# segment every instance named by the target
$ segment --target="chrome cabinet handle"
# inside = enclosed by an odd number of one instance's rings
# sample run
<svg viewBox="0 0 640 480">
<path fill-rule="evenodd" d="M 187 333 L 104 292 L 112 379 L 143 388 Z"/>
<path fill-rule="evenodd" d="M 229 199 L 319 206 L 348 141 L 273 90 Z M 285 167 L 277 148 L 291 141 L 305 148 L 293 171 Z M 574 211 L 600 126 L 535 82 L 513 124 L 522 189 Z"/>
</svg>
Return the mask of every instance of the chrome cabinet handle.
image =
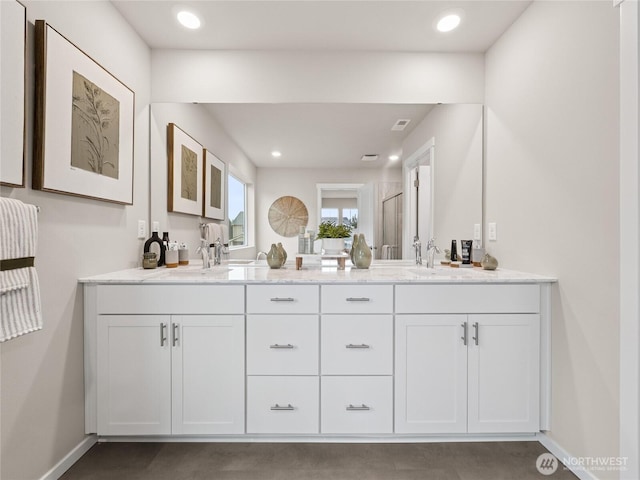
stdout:
<svg viewBox="0 0 640 480">
<path fill-rule="evenodd" d="M 278 404 L 274 404 L 276 405 L 270 407 L 270 410 L 275 411 L 292 411 L 296 408 L 291 405 L 292 404 L 285 405 L 287 406 L 282 406 Z"/>
<path fill-rule="evenodd" d="M 167 340 L 166 333 L 167 325 L 163 323 L 161 323 L 160 326 L 160 345 L 161 347 L 165 345 L 165 343 Z"/>
<path fill-rule="evenodd" d="M 466 346 L 467 346 L 468 342 L 467 329 L 467 322 L 465 322 L 461 324 L 461 326 L 463 329 L 463 335 L 461 338 L 463 341 L 463 345 Z"/>
<path fill-rule="evenodd" d="M 290 297 L 273 297 L 275 298 L 271 298 L 270 301 L 275 302 L 294 302 L 295 300 L 294 298 Z"/>
<path fill-rule="evenodd" d="M 350 344 L 346 345 L 347 350 L 348 349 L 369 349 L 370 347 L 370 345 L 364 344 L 356 345 L 358 344 Z"/>
<path fill-rule="evenodd" d="M 369 302 L 370 300 L 370 298 L 366 297 L 350 297 L 346 298 L 347 303 L 348 302 Z"/>
<path fill-rule="evenodd" d="M 477 347 L 479 340 L 479 327 L 478 322 L 475 322 L 473 325 L 475 335 L 472 337 Z"/>
<path fill-rule="evenodd" d="M 174 346 L 175 348 L 179 341 L 179 325 L 173 322 L 172 327 L 172 334 L 173 338 L 172 340 L 173 348 Z"/>
<path fill-rule="evenodd" d="M 273 344 L 268 348 L 275 349 L 291 349 L 295 348 L 294 345 L 290 344 L 283 345 L 277 344 Z"/>
<path fill-rule="evenodd" d="M 370 407 L 364 404 L 362 404 L 359 406 L 355 406 L 351 404 L 349 404 L 346 408 L 347 411 L 366 411 L 370 410 Z"/>
</svg>

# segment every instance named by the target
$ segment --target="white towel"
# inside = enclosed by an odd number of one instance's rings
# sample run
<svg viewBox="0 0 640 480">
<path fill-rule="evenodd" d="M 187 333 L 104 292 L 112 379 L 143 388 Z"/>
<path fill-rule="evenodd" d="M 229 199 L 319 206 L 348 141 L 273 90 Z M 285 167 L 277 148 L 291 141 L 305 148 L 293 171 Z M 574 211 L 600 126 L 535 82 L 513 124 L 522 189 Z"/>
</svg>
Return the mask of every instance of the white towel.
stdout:
<svg viewBox="0 0 640 480">
<path fill-rule="evenodd" d="M 381 255 L 381 259 L 389 259 L 391 258 L 390 251 L 390 246 L 388 245 L 383 245 L 382 248 Z"/>
<path fill-rule="evenodd" d="M 215 223 L 209 223 L 206 228 L 207 234 L 206 240 L 209 245 L 213 244 L 216 240 L 220 239 L 222 244 L 222 233 L 219 224 Z"/>
<path fill-rule="evenodd" d="M 26 333 L 42 329 L 42 324 L 39 284 L 36 269 L 32 266 L 0 271 L 0 342 L 13 338 Z M 4 261 L 29 258 L 34 259 L 37 242 L 37 207 L 25 204 L 18 200 L 6 198 L 0 198 L 0 260 Z M 2 262 L 3 268 L 7 268 L 7 262 Z"/>
<path fill-rule="evenodd" d="M 229 228 L 227 224 L 221 224 L 219 225 L 221 232 L 221 242 L 224 246 L 229 244 Z"/>
</svg>

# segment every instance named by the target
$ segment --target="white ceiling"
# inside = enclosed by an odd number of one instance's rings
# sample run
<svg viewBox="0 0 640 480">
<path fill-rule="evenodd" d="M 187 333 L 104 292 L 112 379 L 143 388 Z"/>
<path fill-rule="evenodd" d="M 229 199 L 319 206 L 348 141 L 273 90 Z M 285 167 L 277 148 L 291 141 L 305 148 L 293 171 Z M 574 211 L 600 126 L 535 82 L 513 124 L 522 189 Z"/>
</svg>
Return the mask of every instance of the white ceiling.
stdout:
<svg viewBox="0 0 640 480">
<path fill-rule="evenodd" d="M 362 0 L 354 1 L 283 1 L 271 0 L 249 1 L 111 0 L 116 7 L 151 48 L 190 49 L 274 50 L 338 50 L 432 52 L 485 52 L 526 8 L 532 1 L 509 0 L 441 1 Z M 433 22 L 442 11 L 460 7 L 464 12 L 463 22 L 457 30 L 444 34 L 434 31 Z M 198 31 L 188 30 L 179 25 L 174 15 L 181 6 L 198 14 L 204 24 Z"/>
<path fill-rule="evenodd" d="M 530 4 L 531 0 L 419 1 L 385 0 L 372 1 L 306 0 L 217 1 L 199 0 L 110 0 L 152 49 L 292 50 L 439 52 L 485 52 Z M 393 153 L 398 154 L 403 138 L 426 116 L 432 105 L 304 104 L 217 104 L 208 106 L 211 113 L 249 158 L 259 167 L 378 168 L 393 166 L 386 157 Z M 463 10 L 463 21 L 457 30 L 442 35 L 433 28 L 433 23 L 442 12 L 454 8 Z M 188 30 L 178 24 L 175 15 L 179 9 L 187 9 L 199 15 L 203 23 L 199 31 Z M 400 118 L 409 118 L 413 120 L 403 132 L 391 132 L 391 126 Z M 360 156 L 371 153 L 380 154 L 380 160 L 368 164 L 360 161 Z M 280 159 L 271 158 L 270 152 L 276 148 L 283 153 Z"/>
<path fill-rule="evenodd" d="M 434 105 L 356 104 L 209 104 L 207 108 L 232 138 L 258 167 L 381 168 L 387 166 L 399 166 L 399 162 L 394 163 L 388 160 L 390 154 L 402 155 L 401 142 L 425 117 Z M 403 131 L 390 131 L 399 118 L 412 120 Z M 363 162 L 359 159 L 366 154 L 377 154 L 381 157 L 375 162 Z M 282 153 L 281 158 L 273 158 L 271 153 L 275 149 Z"/>
</svg>

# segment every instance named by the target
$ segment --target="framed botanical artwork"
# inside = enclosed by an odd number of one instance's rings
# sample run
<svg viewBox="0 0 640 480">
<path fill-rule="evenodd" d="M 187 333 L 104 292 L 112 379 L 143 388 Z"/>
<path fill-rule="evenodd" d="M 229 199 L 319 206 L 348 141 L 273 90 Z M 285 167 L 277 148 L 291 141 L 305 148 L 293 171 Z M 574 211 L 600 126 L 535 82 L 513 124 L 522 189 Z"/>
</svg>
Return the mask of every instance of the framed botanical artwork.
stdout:
<svg viewBox="0 0 640 480">
<path fill-rule="evenodd" d="M 203 216 L 208 218 L 215 219 L 224 220 L 225 216 L 225 196 L 226 178 L 225 163 L 220 160 L 209 150 L 204 149 L 204 185 Z"/>
<path fill-rule="evenodd" d="M 135 95 L 133 91 L 75 45 L 68 40 L 43 20 L 36 20 L 35 26 L 36 40 L 36 104 L 33 173 L 33 188 L 40 190 L 96 199 L 121 204 L 133 204 L 134 109 Z"/>
<path fill-rule="evenodd" d="M 168 211 L 201 216 L 203 212 L 203 173 L 203 146 L 173 123 L 169 123 L 167 130 L 168 152 Z"/>
<path fill-rule="evenodd" d="M 16 0 L 0 1 L 0 47 L 3 66 L 8 67 L 0 69 L 0 83 L 2 87 L 0 91 L 3 120 L 0 125 L 0 184 L 15 187 L 25 187 L 25 85 L 26 23 L 26 8 Z"/>
</svg>

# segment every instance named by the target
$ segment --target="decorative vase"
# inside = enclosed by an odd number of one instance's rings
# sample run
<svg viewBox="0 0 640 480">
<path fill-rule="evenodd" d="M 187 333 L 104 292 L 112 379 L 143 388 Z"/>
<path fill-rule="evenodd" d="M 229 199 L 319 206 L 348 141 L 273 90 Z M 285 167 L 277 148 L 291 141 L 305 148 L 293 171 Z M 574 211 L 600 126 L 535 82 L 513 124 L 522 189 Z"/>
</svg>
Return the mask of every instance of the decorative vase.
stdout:
<svg viewBox="0 0 640 480">
<path fill-rule="evenodd" d="M 282 257 L 282 265 L 283 267 L 286 262 L 287 258 L 287 253 L 285 249 L 283 248 L 282 243 L 279 242 L 277 245 L 278 250 Z"/>
<path fill-rule="evenodd" d="M 353 265 L 355 265 L 355 261 L 354 256 L 357 244 L 359 243 L 360 234 L 355 233 L 353 237 L 353 241 L 352 246 L 350 250 L 350 259 Z"/>
<path fill-rule="evenodd" d="M 267 254 L 267 262 L 270 268 L 275 269 L 279 269 L 282 265 L 282 261 L 283 257 L 278 248 L 276 244 L 272 244 L 270 251 Z"/>
<path fill-rule="evenodd" d="M 322 247 L 325 254 L 330 255 L 335 255 L 339 254 L 344 250 L 345 240 L 344 238 L 322 238 Z"/>
<path fill-rule="evenodd" d="M 488 254 L 485 254 L 481 261 L 481 265 L 483 269 L 488 270 L 495 270 L 498 266 L 498 262 L 496 258 L 487 253 Z"/>
<path fill-rule="evenodd" d="M 364 234 L 361 234 L 357 244 L 355 248 L 354 256 L 355 266 L 359 269 L 368 269 L 371 263 L 372 259 L 372 254 L 371 250 L 367 244 L 365 239 Z"/>
</svg>

